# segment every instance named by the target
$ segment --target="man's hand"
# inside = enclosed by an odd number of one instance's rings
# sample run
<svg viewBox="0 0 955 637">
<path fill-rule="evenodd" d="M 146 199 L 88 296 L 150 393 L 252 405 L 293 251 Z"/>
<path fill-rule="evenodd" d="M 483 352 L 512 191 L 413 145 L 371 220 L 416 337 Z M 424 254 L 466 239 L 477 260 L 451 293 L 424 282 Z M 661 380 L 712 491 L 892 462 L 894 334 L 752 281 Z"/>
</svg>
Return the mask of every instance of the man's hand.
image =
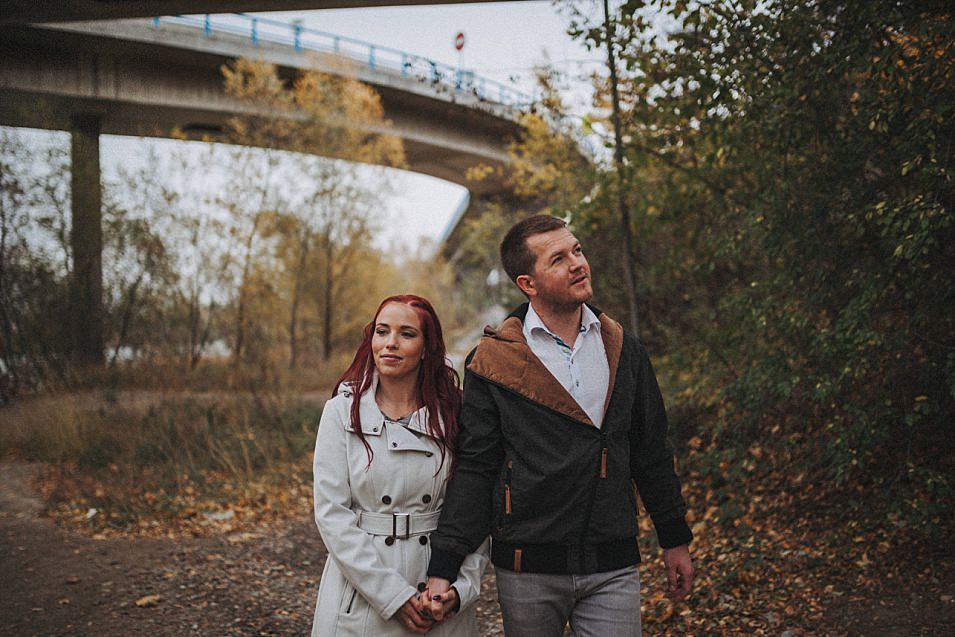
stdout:
<svg viewBox="0 0 955 637">
<path fill-rule="evenodd" d="M 664 549 L 663 557 L 667 572 L 668 587 L 667 596 L 674 601 L 681 599 L 688 594 L 691 589 L 694 573 L 689 552 L 688 545 L 682 545 L 668 549 Z"/>
<path fill-rule="evenodd" d="M 429 631 L 435 622 L 422 615 L 425 605 L 423 601 L 419 600 L 417 596 L 412 596 L 409 600 L 404 603 L 395 614 L 395 617 L 402 626 L 413 633 L 423 634 Z"/>
<path fill-rule="evenodd" d="M 437 622 L 443 621 L 453 608 L 454 602 L 451 596 L 456 596 L 456 591 L 452 592 L 451 586 L 449 581 L 445 579 L 436 577 L 429 577 L 427 584 L 427 588 L 422 595 L 422 599 L 426 605 L 430 604 L 429 608 L 432 618 Z M 452 600 L 451 605 L 446 605 L 446 600 Z"/>
</svg>

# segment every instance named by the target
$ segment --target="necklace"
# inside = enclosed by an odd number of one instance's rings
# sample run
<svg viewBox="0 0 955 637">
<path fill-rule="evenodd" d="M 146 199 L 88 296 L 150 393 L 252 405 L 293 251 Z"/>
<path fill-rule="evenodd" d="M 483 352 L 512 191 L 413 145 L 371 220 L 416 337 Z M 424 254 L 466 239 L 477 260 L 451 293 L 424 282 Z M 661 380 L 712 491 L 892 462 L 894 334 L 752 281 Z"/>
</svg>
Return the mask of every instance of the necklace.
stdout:
<svg viewBox="0 0 955 637">
<path fill-rule="evenodd" d="M 381 392 L 381 385 L 375 393 L 375 401 L 382 416 L 391 421 L 399 422 L 405 419 L 418 410 L 418 401 L 414 399 L 410 400 L 405 399 L 400 402 L 396 400 L 392 401 L 387 399 Z M 402 414 L 401 418 L 392 418 L 391 414 Z"/>
<path fill-rule="evenodd" d="M 407 404 L 406 402 L 401 408 L 395 408 L 395 405 L 385 405 L 377 395 L 376 398 L 376 403 L 380 411 L 385 418 L 392 421 L 397 422 L 403 421 L 419 409 L 416 403 Z M 390 415 L 397 413 L 404 414 L 399 418 L 395 418 Z"/>
</svg>

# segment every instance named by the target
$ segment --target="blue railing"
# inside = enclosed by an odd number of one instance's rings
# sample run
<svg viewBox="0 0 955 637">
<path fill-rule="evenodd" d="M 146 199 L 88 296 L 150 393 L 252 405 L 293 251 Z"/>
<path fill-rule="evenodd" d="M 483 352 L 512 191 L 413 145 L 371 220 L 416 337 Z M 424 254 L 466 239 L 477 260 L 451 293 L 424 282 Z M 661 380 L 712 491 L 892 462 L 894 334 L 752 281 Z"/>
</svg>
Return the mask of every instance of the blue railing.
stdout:
<svg viewBox="0 0 955 637">
<path fill-rule="evenodd" d="M 224 15 L 166 16 L 153 18 L 153 25 L 157 30 L 162 23 L 182 24 L 202 29 L 205 36 L 209 37 L 218 32 L 248 37 L 255 47 L 264 41 L 291 46 L 297 52 L 312 51 L 349 57 L 373 70 L 385 70 L 463 94 L 471 94 L 479 100 L 516 108 L 527 108 L 535 102 L 531 96 L 503 83 L 476 75 L 473 71 L 464 70 L 417 55 L 353 38 L 309 28 L 297 23 L 290 23 L 242 13 Z"/>
</svg>

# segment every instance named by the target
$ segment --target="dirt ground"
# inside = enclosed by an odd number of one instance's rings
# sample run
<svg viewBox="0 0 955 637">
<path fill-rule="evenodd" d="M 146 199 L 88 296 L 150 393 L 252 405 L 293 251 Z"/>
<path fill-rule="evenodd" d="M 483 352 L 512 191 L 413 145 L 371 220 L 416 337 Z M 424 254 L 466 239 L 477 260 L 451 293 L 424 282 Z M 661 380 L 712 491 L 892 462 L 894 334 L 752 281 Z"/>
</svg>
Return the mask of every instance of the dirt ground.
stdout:
<svg viewBox="0 0 955 637">
<path fill-rule="evenodd" d="M 39 514 L 43 504 L 28 485 L 35 466 L 6 460 L 0 463 L 0 637 L 83 635 L 109 637 L 300 635 L 308 634 L 316 591 L 326 552 L 310 518 L 294 520 L 264 530 L 193 539 L 91 539 L 64 531 Z M 813 632 L 780 629 L 780 637 L 810 635 L 955 636 L 955 605 L 951 597 L 952 574 L 944 574 L 932 590 L 897 591 L 890 586 L 876 593 L 849 594 L 826 610 L 824 622 Z M 488 573 L 477 610 L 483 636 L 503 635 L 492 573 Z M 660 634 L 662 626 L 645 624 L 644 635 Z"/>
<path fill-rule="evenodd" d="M 128 539 L 93 540 L 64 531 L 39 514 L 43 504 L 28 487 L 32 466 L 0 461 L 0 559 L 3 565 L 0 580 L 0 637 L 88 636 L 113 637 L 304 635 L 309 633 L 317 588 L 326 552 L 311 519 L 295 520 L 266 532 L 244 532 L 219 537 L 178 540 Z M 502 635 L 492 574 L 488 575 L 477 611 L 484 635 Z M 152 603 L 140 600 L 155 595 Z"/>
</svg>

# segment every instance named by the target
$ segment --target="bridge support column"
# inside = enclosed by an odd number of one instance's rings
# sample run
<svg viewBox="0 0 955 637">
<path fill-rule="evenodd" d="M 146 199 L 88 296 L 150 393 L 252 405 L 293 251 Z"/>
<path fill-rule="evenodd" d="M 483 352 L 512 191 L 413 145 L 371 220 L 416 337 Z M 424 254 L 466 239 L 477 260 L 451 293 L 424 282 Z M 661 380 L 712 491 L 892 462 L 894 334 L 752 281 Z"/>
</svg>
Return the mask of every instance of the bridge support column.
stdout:
<svg viewBox="0 0 955 637">
<path fill-rule="evenodd" d="M 100 366 L 104 361 L 102 256 L 102 194 L 99 151 L 100 119 L 98 115 L 83 114 L 71 116 L 71 201 L 72 211 L 71 246 L 73 254 L 73 271 L 70 283 L 70 323 L 72 352 L 74 361 L 81 364 Z"/>
</svg>

